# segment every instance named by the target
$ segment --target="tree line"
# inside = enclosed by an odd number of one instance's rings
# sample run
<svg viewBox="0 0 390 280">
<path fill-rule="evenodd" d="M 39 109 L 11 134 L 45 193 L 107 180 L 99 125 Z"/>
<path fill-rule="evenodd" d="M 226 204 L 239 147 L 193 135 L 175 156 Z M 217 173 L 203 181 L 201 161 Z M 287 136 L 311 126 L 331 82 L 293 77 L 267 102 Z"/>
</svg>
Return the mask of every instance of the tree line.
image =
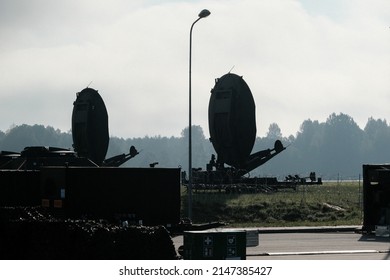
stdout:
<svg viewBox="0 0 390 280">
<path fill-rule="evenodd" d="M 281 178 L 288 175 L 308 176 L 313 171 L 320 177 L 324 179 L 357 179 L 362 172 L 362 164 L 386 163 L 390 161 L 390 148 L 385 144 L 390 143 L 390 128 L 386 120 L 369 118 L 364 128 L 360 128 L 350 116 L 342 113 L 338 114 L 333 113 L 323 122 L 308 119 L 303 122 L 295 136 L 283 137 L 281 130 L 276 123 L 271 124 L 265 137 L 257 137 L 252 152 L 255 152 L 273 147 L 275 140 L 281 140 L 286 149 L 268 162 L 251 172 L 250 176 L 275 176 Z M 181 167 L 186 171 L 188 167 L 188 126 L 182 132 L 179 137 L 170 137 L 160 136 L 133 138 L 110 137 L 110 142 L 107 154 L 108 157 L 128 152 L 130 146 L 135 146 L 140 153 L 122 166 L 129 167 L 149 167 L 150 164 L 158 162 L 157 167 L 165 167 L 172 168 Z M 18 152 L 29 146 L 51 146 L 72 149 L 72 132 L 63 132 L 47 125 L 22 125 L 14 126 L 4 132 L 0 130 L 0 150 Z M 210 141 L 205 137 L 202 127 L 193 125 L 192 132 L 193 161 L 192 166 L 205 169 L 211 157 L 215 152 Z"/>
</svg>

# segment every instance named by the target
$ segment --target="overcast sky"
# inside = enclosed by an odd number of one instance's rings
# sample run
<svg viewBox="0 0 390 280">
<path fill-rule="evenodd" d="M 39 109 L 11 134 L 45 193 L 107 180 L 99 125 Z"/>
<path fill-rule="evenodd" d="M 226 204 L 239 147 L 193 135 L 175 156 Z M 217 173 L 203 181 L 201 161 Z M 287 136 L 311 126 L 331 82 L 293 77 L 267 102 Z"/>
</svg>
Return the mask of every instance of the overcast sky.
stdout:
<svg viewBox="0 0 390 280">
<path fill-rule="evenodd" d="M 29 124 L 43 124 L 65 131 L 70 131 L 73 105 L 77 92 L 88 86 L 98 90 L 106 104 L 109 115 L 110 135 L 124 138 L 150 136 L 178 136 L 188 124 L 188 79 L 189 29 L 201 10 L 207 7 L 212 14 L 196 23 L 193 34 L 192 85 L 193 123 L 203 127 L 206 137 L 209 136 L 207 115 L 210 90 L 214 85 L 214 80 L 230 71 L 242 76 L 250 87 L 256 103 L 257 135 L 264 137 L 271 123 L 278 123 L 284 136 L 295 135 L 304 120 L 309 119 L 324 122 L 332 112 L 349 114 L 363 129 L 369 117 L 390 120 L 390 0 L 213 0 L 204 1 L 120 0 L 0 0 L 0 130 L 5 131 L 12 125 Z"/>
</svg>

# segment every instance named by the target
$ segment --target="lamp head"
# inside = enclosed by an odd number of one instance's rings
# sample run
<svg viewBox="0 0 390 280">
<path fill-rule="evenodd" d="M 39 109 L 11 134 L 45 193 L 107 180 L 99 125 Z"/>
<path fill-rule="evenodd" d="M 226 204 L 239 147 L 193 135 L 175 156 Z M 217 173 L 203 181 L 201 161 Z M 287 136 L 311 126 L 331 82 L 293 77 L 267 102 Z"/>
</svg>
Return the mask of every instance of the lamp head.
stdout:
<svg viewBox="0 0 390 280">
<path fill-rule="evenodd" d="M 204 9 L 199 13 L 198 17 L 199 15 L 199 18 L 203 18 L 209 16 L 210 15 L 210 11 L 206 9 Z"/>
</svg>

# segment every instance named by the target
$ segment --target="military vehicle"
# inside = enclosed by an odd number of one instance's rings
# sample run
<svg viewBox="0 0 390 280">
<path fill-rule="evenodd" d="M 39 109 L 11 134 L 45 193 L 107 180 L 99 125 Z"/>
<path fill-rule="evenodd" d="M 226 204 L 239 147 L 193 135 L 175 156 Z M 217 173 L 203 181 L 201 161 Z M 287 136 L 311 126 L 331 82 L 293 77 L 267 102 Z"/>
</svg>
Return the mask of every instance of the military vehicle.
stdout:
<svg viewBox="0 0 390 280">
<path fill-rule="evenodd" d="M 247 175 L 255 169 L 261 166 L 286 149 L 280 140 L 276 140 L 273 148 L 266 149 L 252 153 L 256 137 L 256 109 L 254 99 L 250 89 L 243 77 L 232 73 L 228 73 L 215 80 L 215 84 L 211 91 L 208 112 L 208 116 L 210 140 L 217 154 L 217 157 L 213 154 L 210 161 L 206 166 L 206 170 L 193 170 L 193 180 L 195 190 L 200 189 L 215 189 L 228 191 L 241 190 L 251 191 L 266 190 L 271 190 L 277 187 L 294 187 L 298 184 L 303 183 L 304 178 L 301 180 L 288 180 L 280 182 L 274 177 L 269 178 L 255 177 L 251 178 Z M 311 172 L 310 182 L 304 182 L 306 184 L 321 183 L 321 179 L 316 182 L 315 173 Z"/>
</svg>

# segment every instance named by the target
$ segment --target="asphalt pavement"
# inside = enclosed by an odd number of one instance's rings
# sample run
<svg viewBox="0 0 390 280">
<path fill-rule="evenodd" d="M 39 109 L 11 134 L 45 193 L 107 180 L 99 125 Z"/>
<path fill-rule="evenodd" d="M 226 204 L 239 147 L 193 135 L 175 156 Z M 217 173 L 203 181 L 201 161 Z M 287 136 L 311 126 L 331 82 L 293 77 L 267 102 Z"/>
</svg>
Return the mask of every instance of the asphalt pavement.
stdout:
<svg viewBox="0 0 390 280">
<path fill-rule="evenodd" d="M 258 237 L 258 243 L 256 246 L 246 247 L 246 259 L 251 260 L 256 259 L 279 260 L 390 260 L 390 237 L 380 237 L 373 234 L 369 235 L 363 235 L 359 230 L 362 226 L 326 226 L 324 227 L 288 227 L 266 228 L 237 228 L 228 230 L 243 230 L 257 233 Z M 176 250 L 183 244 L 183 236 L 176 236 L 173 239 Z M 217 228 L 212 231 L 222 231 L 227 229 Z"/>
</svg>

